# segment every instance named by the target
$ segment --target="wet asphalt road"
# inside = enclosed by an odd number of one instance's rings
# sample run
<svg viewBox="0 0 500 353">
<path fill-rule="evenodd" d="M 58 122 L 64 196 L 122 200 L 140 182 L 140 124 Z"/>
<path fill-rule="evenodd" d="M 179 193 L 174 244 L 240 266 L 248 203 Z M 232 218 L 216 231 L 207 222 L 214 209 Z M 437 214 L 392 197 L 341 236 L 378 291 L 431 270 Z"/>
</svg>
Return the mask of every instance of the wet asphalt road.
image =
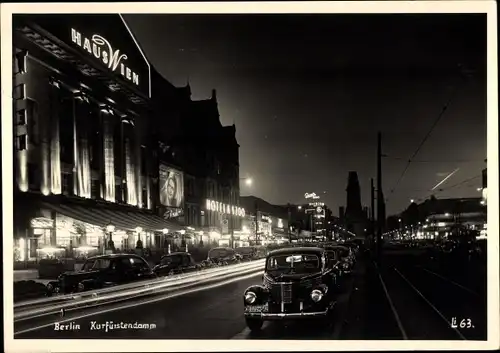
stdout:
<svg viewBox="0 0 500 353">
<path fill-rule="evenodd" d="M 109 338 L 122 339 L 126 338 L 155 339 L 300 339 L 397 340 L 407 339 L 412 340 L 477 340 L 486 339 L 486 305 L 485 288 L 480 275 L 483 269 L 478 264 L 467 266 L 463 262 L 454 263 L 447 259 L 440 262 L 421 252 L 411 250 L 400 253 L 386 253 L 382 261 L 377 263 L 368 258 L 360 258 L 352 275 L 345 280 L 339 294 L 333 322 L 327 327 L 320 327 L 302 322 L 286 324 L 282 323 L 265 323 L 260 334 L 251 333 L 246 327 L 243 314 L 242 294 L 249 285 L 260 283 L 261 275 L 217 287 L 147 304 L 97 315 L 73 322 L 81 326 L 79 330 L 57 331 L 53 326 L 19 335 L 15 338 Z M 92 329 L 92 322 L 104 325 L 106 321 L 155 325 L 154 329 L 116 329 L 107 331 Z M 471 327 L 451 328 L 453 318 L 457 318 L 457 325 L 463 319 Z"/>
</svg>

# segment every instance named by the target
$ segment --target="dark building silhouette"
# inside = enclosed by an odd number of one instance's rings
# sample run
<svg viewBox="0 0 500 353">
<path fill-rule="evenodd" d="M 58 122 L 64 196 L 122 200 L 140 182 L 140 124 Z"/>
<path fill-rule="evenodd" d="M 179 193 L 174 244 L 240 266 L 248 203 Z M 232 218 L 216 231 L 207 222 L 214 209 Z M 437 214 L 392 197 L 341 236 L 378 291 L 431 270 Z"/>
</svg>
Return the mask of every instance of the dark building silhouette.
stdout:
<svg viewBox="0 0 500 353">
<path fill-rule="evenodd" d="M 339 209 L 339 216 L 338 216 L 341 221 L 343 221 L 345 216 L 345 208 L 342 206 L 340 206 Z"/>
<path fill-rule="evenodd" d="M 364 229 L 366 226 L 367 219 L 364 215 L 363 208 L 361 202 L 361 194 L 359 182 L 357 172 L 351 171 L 348 176 L 347 195 L 347 204 L 345 214 L 345 220 L 346 228 L 358 236 L 364 235 Z"/>
</svg>

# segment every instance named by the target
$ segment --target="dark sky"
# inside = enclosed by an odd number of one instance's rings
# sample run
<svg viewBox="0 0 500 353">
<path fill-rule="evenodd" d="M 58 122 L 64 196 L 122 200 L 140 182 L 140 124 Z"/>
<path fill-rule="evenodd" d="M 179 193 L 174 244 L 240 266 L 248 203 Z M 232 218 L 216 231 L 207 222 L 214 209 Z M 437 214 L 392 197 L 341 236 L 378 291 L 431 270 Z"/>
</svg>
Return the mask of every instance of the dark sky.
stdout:
<svg viewBox="0 0 500 353">
<path fill-rule="evenodd" d="M 338 207 L 346 203 L 346 184 L 349 170 L 357 170 L 361 185 L 362 203 L 370 204 L 369 179 L 376 176 L 376 136 L 379 129 L 383 137 L 383 184 L 388 214 L 403 211 L 412 199 L 418 200 L 430 196 L 432 188 L 448 174 L 459 168 L 457 172 L 440 186 L 444 191 L 434 193 L 438 197 L 467 197 L 480 196 L 476 189 L 481 183 L 480 176 L 467 183 L 462 181 L 481 175 L 486 155 L 486 16 L 480 15 L 192 15 L 129 15 L 125 17 L 151 62 L 165 78 L 177 86 L 183 86 L 189 77 L 194 99 L 209 98 L 212 87 L 217 89 L 221 122 L 226 125 L 235 123 L 240 150 L 240 175 L 253 177 L 253 187 L 241 186 L 242 195 L 252 194 L 275 204 L 302 202 L 304 192 L 326 193 L 322 199 L 337 213 Z M 415 151 L 448 100 L 455 86 L 457 91 L 446 112 L 423 146 L 396 189 L 392 192 L 409 158 Z M 473 74 L 466 79 L 458 75 L 457 64 L 461 64 Z"/>
</svg>

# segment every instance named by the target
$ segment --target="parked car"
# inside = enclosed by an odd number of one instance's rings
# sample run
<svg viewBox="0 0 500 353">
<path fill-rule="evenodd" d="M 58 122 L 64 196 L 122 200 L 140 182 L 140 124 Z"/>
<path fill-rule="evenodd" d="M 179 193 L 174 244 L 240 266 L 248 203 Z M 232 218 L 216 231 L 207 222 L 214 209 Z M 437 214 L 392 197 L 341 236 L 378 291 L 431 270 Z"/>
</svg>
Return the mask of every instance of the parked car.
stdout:
<svg viewBox="0 0 500 353">
<path fill-rule="evenodd" d="M 160 276 L 173 275 L 181 273 L 193 272 L 196 271 L 201 270 L 202 266 L 196 263 L 190 253 L 184 252 L 176 252 L 162 256 L 160 262 L 154 266 L 153 270 L 156 275 Z"/>
<path fill-rule="evenodd" d="M 239 255 L 240 255 L 242 260 L 252 260 L 256 258 L 257 256 L 257 249 L 254 247 L 249 246 L 247 247 L 240 247 L 235 249 L 235 252 Z"/>
<path fill-rule="evenodd" d="M 237 255 L 236 251 L 234 249 L 226 247 L 218 247 L 210 250 L 208 254 L 208 261 L 221 265 L 224 265 L 238 262 L 241 257 Z"/>
<path fill-rule="evenodd" d="M 157 277 L 148 263 L 144 258 L 134 254 L 111 254 L 92 257 L 86 260 L 80 271 L 65 272 L 59 276 L 57 281 L 52 281 L 47 284 L 48 291 L 51 293 L 67 293 L 80 292 L 92 289 L 98 289 L 110 286 L 148 279 L 156 278 Z"/>
<path fill-rule="evenodd" d="M 328 249 L 337 253 L 339 258 L 340 264 L 338 265 L 341 270 L 343 275 L 351 273 L 354 266 L 355 261 L 354 260 L 354 255 L 351 250 L 347 247 L 342 245 L 331 245 L 333 246 L 328 246 Z"/>
<path fill-rule="evenodd" d="M 327 265 L 332 271 L 334 273 L 337 285 L 339 285 L 343 277 L 346 272 L 346 267 L 344 262 L 342 258 L 342 249 L 337 246 L 333 245 L 323 245 L 322 248 L 324 248 L 327 254 L 328 259 L 327 260 Z"/>
<path fill-rule="evenodd" d="M 323 325 L 330 317 L 336 300 L 335 287 L 335 281 L 331 270 L 327 264 L 328 255 L 324 249 L 316 247 L 303 247 L 299 248 L 286 248 L 272 251 L 267 255 L 262 284 L 250 286 L 243 294 L 244 314 L 248 328 L 253 331 L 260 330 L 264 321 L 273 320 L 291 320 L 311 318 L 318 319 Z"/>
</svg>

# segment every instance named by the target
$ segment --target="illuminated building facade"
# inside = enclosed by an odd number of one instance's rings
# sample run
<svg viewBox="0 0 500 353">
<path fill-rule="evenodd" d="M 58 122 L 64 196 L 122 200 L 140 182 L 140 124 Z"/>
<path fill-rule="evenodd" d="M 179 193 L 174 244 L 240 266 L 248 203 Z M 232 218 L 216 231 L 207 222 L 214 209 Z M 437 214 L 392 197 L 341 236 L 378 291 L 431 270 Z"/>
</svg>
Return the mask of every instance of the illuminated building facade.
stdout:
<svg viewBox="0 0 500 353">
<path fill-rule="evenodd" d="M 165 202 L 157 202 L 156 207 L 157 213 L 165 219 L 174 220 L 187 227 L 186 241 L 199 242 L 217 242 L 222 239 L 228 239 L 232 229 L 237 231 L 241 231 L 241 221 L 244 216 L 244 212 L 239 203 L 239 146 L 235 138 L 236 131 L 235 126 L 221 126 L 215 89 L 209 99 L 195 101 L 191 99 L 191 90 L 189 84 L 184 87 L 175 88 L 158 73 L 153 72 L 153 122 L 150 131 L 151 140 L 159 142 L 158 151 L 153 160 L 154 165 L 163 165 L 167 172 L 173 170 L 182 175 L 183 193 L 176 198 L 183 201 L 175 207 Z M 153 193 L 162 195 L 162 187 L 165 183 L 160 175 L 155 175 L 154 179 L 158 190 Z M 164 102 L 170 102 L 167 109 Z"/>
<path fill-rule="evenodd" d="M 32 15 L 14 16 L 13 27 L 14 187 L 14 220 L 18 259 L 27 260 L 42 257 L 45 252 L 55 256 L 78 256 L 80 252 L 86 253 L 112 248 L 126 249 L 135 247 L 139 240 L 146 246 L 154 247 L 157 234 L 176 227 L 154 214 L 156 197 L 153 193 L 152 168 L 150 160 L 156 146 L 152 146 L 148 138 L 148 121 L 151 110 L 151 67 L 121 15 L 66 15 Z"/>
<path fill-rule="evenodd" d="M 486 208 L 482 203 L 482 198 L 461 198 L 439 199 L 433 197 L 420 204 L 413 203 L 401 215 L 389 217 L 390 228 L 389 235 L 394 236 L 410 237 L 428 239 L 443 239 L 475 237 L 480 237 L 485 233 L 487 218 Z"/>
</svg>

